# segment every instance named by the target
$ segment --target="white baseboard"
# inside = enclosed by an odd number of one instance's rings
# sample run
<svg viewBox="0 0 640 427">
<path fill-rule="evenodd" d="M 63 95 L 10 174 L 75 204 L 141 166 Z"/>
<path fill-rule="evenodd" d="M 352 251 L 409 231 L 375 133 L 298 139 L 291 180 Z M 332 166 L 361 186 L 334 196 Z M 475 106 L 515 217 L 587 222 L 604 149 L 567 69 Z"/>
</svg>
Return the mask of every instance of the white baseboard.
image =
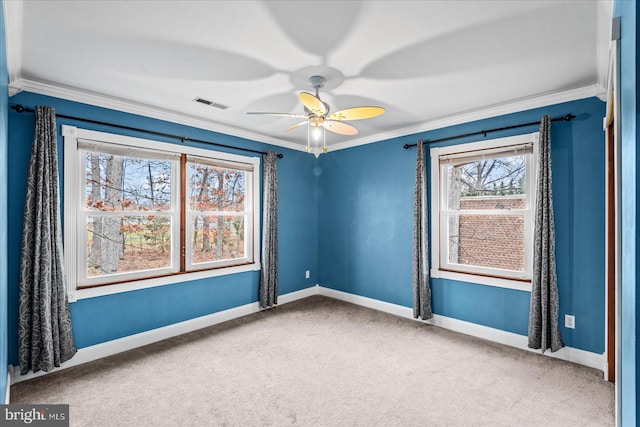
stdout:
<svg viewBox="0 0 640 427">
<path fill-rule="evenodd" d="M 535 350 L 528 347 L 528 341 L 526 336 L 521 335 L 440 315 L 434 314 L 433 318 L 425 322 L 429 324 L 517 348 L 531 352 L 540 353 L 540 350 Z M 318 293 L 321 295 L 381 311 L 409 319 L 423 322 L 413 318 L 413 309 L 411 308 L 374 299 L 318 286 Z M 565 347 L 555 352 L 546 351 L 543 355 L 564 360 L 604 371 L 606 361 L 604 355 L 590 352 L 570 347 Z"/>
<path fill-rule="evenodd" d="M 57 371 L 79 365 L 176 336 L 238 318 L 261 311 L 257 302 L 241 306 L 122 338 L 80 349 L 73 358 L 51 372 Z M 414 320 L 411 308 L 316 285 L 312 287 L 278 296 L 279 305 L 284 304 L 316 295 L 321 295 Z M 425 323 L 496 342 L 532 352 L 540 352 L 527 347 L 527 336 L 520 335 L 444 316 L 436 315 Z M 605 359 L 603 355 L 569 347 L 566 347 L 556 352 L 545 352 L 544 355 L 572 362 L 604 371 Z M 20 374 L 20 367 L 10 365 L 7 380 L 7 403 L 9 398 L 9 385 L 48 374 L 43 372 Z"/>
<path fill-rule="evenodd" d="M 78 350 L 73 358 L 50 372 L 54 372 L 89 362 L 166 339 L 238 318 L 261 311 L 258 301 L 249 304 L 218 312 L 144 332 L 84 348 Z M 309 297 L 318 293 L 318 285 L 312 287 L 278 296 L 278 305 Z M 20 367 L 9 365 L 12 383 L 7 384 L 13 384 L 41 376 L 48 374 L 41 371 L 36 373 L 30 372 L 24 375 L 20 375 Z"/>
</svg>

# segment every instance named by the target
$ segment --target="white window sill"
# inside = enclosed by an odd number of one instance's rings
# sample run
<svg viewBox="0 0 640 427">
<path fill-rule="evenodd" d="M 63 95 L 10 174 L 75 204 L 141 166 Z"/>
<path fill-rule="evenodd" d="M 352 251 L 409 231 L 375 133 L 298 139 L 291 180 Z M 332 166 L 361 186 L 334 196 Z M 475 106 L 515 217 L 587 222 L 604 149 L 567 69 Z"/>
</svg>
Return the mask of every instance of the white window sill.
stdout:
<svg viewBox="0 0 640 427">
<path fill-rule="evenodd" d="M 207 278 L 222 276 L 250 271 L 259 271 L 261 267 L 260 263 L 254 263 L 245 265 L 194 272 L 140 280 L 118 284 L 102 286 L 77 290 L 68 294 L 68 299 L 70 303 L 85 299 L 126 292 L 190 281 Z"/>
<path fill-rule="evenodd" d="M 431 269 L 430 274 L 432 278 L 455 280 L 469 283 L 485 285 L 524 291 L 531 292 L 531 282 L 526 282 L 502 278 L 489 277 L 478 275 Z"/>
</svg>

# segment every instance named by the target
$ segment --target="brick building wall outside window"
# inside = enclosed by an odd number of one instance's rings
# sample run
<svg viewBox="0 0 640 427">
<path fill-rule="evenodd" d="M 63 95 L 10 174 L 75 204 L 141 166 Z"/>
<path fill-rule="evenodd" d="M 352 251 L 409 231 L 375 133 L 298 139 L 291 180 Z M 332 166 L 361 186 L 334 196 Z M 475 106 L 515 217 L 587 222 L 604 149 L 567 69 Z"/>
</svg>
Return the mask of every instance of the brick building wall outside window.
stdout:
<svg viewBox="0 0 640 427">
<path fill-rule="evenodd" d="M 524 215 L 518 214 L 497 215 L 493 214 L 482 215 L 460 213 L 458 227 L 458 236 L 455 236 L 455 230 L 450 230 L 450 245 L 457 245 L 458 250 L 450 253 L 454 258 L 457 254 L 457 260 L 450 258 L 450 262 L 459 264 L 483 266 L 510 270 L 521 271 L 525 270 L 525 224 Z M 510 196 L 460 197 L 460 210 L 475 210 L 498 209 L 510 210 L 526 208 L 526 200 L 524 195 L 508 195 Z"/>
</svg>

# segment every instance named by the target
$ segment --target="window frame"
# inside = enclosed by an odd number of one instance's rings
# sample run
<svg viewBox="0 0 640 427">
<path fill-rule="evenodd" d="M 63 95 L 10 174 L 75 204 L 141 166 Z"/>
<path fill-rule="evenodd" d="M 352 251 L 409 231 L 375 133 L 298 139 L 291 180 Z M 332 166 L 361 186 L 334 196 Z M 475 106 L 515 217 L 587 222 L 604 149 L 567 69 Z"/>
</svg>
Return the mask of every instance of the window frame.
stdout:
<svg viewBox="0 0 640 427">
<path fill-rule="evenodd" d="M 218 276 L 260 270 L 260 195 L 261 156 L 246 156 L 151 140 L 78 128 L 73 126 L 63 125 L 62 130 L 64 141 L 64 188 L 64 224 L 65 276 L 69 302 L 100 296 Z M 185 223 L 187 198 L 182 187 L 185 164 L 178 157 L 177 164 L 172 166 L 173 184 L 172 206 L 178 207 L 177 224 L 172 224 L 172 269 L 155 270 L 159 274 L 153 274 L 125 273 L 113 274 L 114 281 L 94 280 L 86 281 L 79 286 L 79 279 L 83 279 L 80 269 L 86 265 L 86 230 L 79 230 L 80 220 L 92 214 L 83 208 L 86 190 L 83 185 L 85 173 L 83 153 L 87 148 L 79 148 L 79 140 L 94 141 L 98 144 L 107 144 L 114 151 L 142 150 L 163 151 L 172 155 L 201 157 L 219 161 L 249 165 L 254 169 L 246 185 L 250 196 L 246 206 L 250 209 L 251 224 L 245 224 L 251 234 L 243 262 L 235 261 L 232 266 L 225 262 L 197 270 L 186 270 L 181 262 L 181 254 L 185 254 L 186 250 L 181 244 L 188 246 L 189 238 L 183 239 L 182 234 L 187 228 Z"/>
<path fill-rule="evenodd" d="M 198 215 L 207 216 L 242 216 L 246 218 L 244 225 L 244 231 L 245 235 L 251 235 L 250 229 L 250 225 L 254 216 L 254 211 L 250 209 L 246 209 L 254 198 L 255 189 L 250 185 L 246 185 L 245 211 L 198 211 L 192 209 L 188 199 L 185 194 L 185 202 L 184 211 L 186 227 L 185 226 L 186 240 L 190 242 L 193 230 L 193 217 Z M 185 244 L 185 270 L 189 272 L 240 265 L 246 263 L 247 254 L 251 254 L 254 244 L 250 239 L 245 239 L 245 257 L 220 260 L 209 261 L 198 263 L 193 262 L 193 249 L 191 244 Z M 197 164 L 194 159 L 202 160 L 199 164 L 216 167 L 216 164 L 223 166 L 234 167 L 235 166 L 227 161 L 225 166 L 217 159 L 205 158 L 192 156 L 188 156 L 184 165 L 188 182 L 189 164 L 192 163 Z M 256 172 L 254 168 L 247 177 L 252 180 Z M 241 165 L 234 165 L 238 167 L 240 171 Z"/>
<path fill-rule="evenodd" d="M 121 272 L 106 276 L 87 277 L 85 268 L 80 268 L 80 263 L 77 264 L 76 279 L 77 290 L 97 286 L 105 286 L 111 283 L 119 283 L 178 273 L 180 269 L 180 199 L 181 193 L 179 168 L 180 164 L 180 157 L 176 152 L 172 153 L 160 150 L 154 151 L 135 146 L 137 153 L 132 153 L 134 147 L 80 138 L 76 138 L 76 148 L 79 154 L 80 164 L 78 170 L 80 183 L 85 182 L 87 177 L 84 165 L 84 153 L 90 151 L 90 145 L 96 151 L 123 157 L 138 158 L 149 152 L 149 156 L 145 159 L 167 157 L 171 162 L 172 191 L 171 198 L 171 209 L 164 211 L 134 211 L 128 210 L 112 211 L 93 211 L 85 209 L 86 201 L 86 191 L 82 187 L 74 206 L 76 210 L 76 224 L 86 224 L 87 217 L 134 216 L 143 217 L 153 215 L 169 216 L 172 220 L 171 231 L 171 265 L 167 267 L 129 272 Z M 86 227 L 76 227 L 76 258 L 87 260 L 87 238 L 88 232 Z M 166 153 L 166 155 L 158 155 L 158 153 Z M 104 278 L 108 277 L 107 283 Z"/>
<path fill-rule="evenodd" d="M 531 291 L 531 275 L 533 267 L 533 238 L 536 177 L 539 132 L 508 137 L 439 147 L 430 148 L 431 166 L 431 198 L 432 202 L 430 206 L 431 224 L 431 268 L 430 273 L 432 277 L 527 291 Z M 525 197 L 529 206 L 527 210 L 520 211 L 525 215 L 525 274 L 514 273 L 510 270 L 489 267 L 456 265 L 455 269 L 450 269 L 450 264 L 442 259 L 449 251 L 440 245 L 448 245 L 448 221 L 443 220 L 444 216 L 448 215 L 447 186 L 447 179 L 442 177 L 447 164 L 441 165 L 441 157 L 456 155 L 464 157 L 466 153 L 470 157 L 476 151 L 493 152 L 505 151 L 528 144 L 532 145 L 531 154 L 527 160 L 527 176 L 529 180 Z"/>
</svg>

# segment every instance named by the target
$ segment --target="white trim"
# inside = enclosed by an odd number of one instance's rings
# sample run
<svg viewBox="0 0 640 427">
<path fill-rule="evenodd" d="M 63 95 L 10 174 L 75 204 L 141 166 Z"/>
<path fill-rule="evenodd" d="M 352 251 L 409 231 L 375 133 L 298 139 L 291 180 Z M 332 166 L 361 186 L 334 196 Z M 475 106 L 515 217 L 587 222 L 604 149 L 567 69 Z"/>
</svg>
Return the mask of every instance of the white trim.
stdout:
<svg viewBox="0 0 640 427">
<path fill-rule="evenodd" d="M 601 100 L 607 102 L 606 96 L 607 92 L 606 87 L 608 82 L 608 78 L 610 63 L 609 59 L 613 12 L 614 0 L 598 0 L 598 4 L 596 10 L 596 58 L 597 80 L 598 84 L 603 87 Z"/>
<path fill-rule="evenodd" d="M 83 172 L 81 152 L 78 148 L 78 140 L 82 139 L 118 145 L 124 148 L 133 146 L 134 147 L 172 153 L 209 157 L 214 154 L 216 158 L 238 163 L 251 164 L 253 168 L 251 195 L 253 199 L 253 224 L 251 248 L 253 259 L 251 263 L 244 265 L 184 273 L 155 278 L 144 278 L 125 283 L 83 289 L 76 287 L 83 275 L 78 272 L 77 258 L 84 259 L 84 256 L 65 256 L 68 301 L 72 303 L 80 299 L 90 298 L 124 292 L 218 276 L 260 270 L 259 253 L 260 223 L 259 218 L 260 194 L 260 156 L 247 156 L 227 153 L 175 144 L 161 142 L 145 139 L 89 130 L 66 125 L 62 125 L 62 134 L 64 138 L 64 147 L 66 158 L 64 165 L 65 188 L 64 205 L 76 209 L 65 209 L 64 216 L 65 231 L 64 238 L 64 248 L 77 248 L 82 252 L 86 236 L 73 225 L 80 223 L 83 191 L 79 183 L 83 181 L 80 177 Z M 179 202 L 179 193 L 172 198 L 174 204 Z M 179 221 L 174 221 L 174 231 L 179 230 Z M 174 255 L 177 255 L 178 249 L 174 248 Z M 134 278 L 137 272 L 128 276 Z M 178 265 L 174 258 L 174 266 Z"/>
<path fill-rule="evenodd" d="M 181 322 L 144 332 L 84 348 L 78 350 L 75 356 L 61 366 L 50 371 L 55 372 L 68 368 L 86 363 L 173 337 L 242 317 L 261 311 L 258 301 L 237 307 Z M 318 294 L 318 287 L 316 285 L 311 287 L 279 296 L 278 300 L 280 305 Z M 9 366 L 12 372 L 13 384 L 48 374 L 41 371 L 35 373 L 31 372 L 21 376 L 19 366 Z"/>
<path fill-rule="evenodd" d="M 605 247 L 604 256 L 604 285 L 605 289 L 604 308 L 604 322 L 605 326 L 604 345 L 605 364 L 604 380 L 610 380 L 608 373 L 609 369 L 608 357 L 609 355 L 608 346 L 609 335 L 608 328 L 608 314 L 609 292 L 608 290 L 609 262 L 608 258 L 609 254 L 608 247 L 609 237 L 608 225 L 611 219 L 609 214 L 608 203 L 610 195 L 608 177 L 609 172 L 608 163 L 609 156 L 611 155 L 608 142 L 609 138 L 608 123 L 612 119 L 613 107 L 610 108 L 611 102 L 608 94 L 612 92 L 612 75 L 611 70 L 613 58 L 609 58 L 609 69 L 607 86 L 607 90 L 604 101 L 606 104 L 605 116 L 603 118 L 603 130 L 605 134 L 604 142 L 605 154 L 603 161 L 604 166 L 603 170 L 604 194 L 605 205 L 604 210 L 605 219 L 604 236 Z M 615 140 L 614 142 L 614 152 L 615 150 Z"/>
<path fill-rule="evenodd" d="M 521 349 L 526 351 L 540 354 L 540 350 L 530 349 L 527 344 L 527 337 L 525 336 L 488 327 L 440 315 L 434 314 L 434 318 L 424 322 L 432 325 L 484 339 Z M 422 322 L 413 318 L 413 308 L 402 306 L 340 291 L 334 290 L 319 285 L 319 295 L 325 296 L 399 316 L 405 318 Z M 603 355 L 569 347 L 565 347 L 553 353 L 546 351 L 543 355 L 579 364 L 600 370 L 604 370 L 605 360 Z"/>
<path fill-rule="evenodd" d="M 24 18 L 23 5 L 23 1 L 3 1 L 3 8 L 6 43 L 7 69 L 9 76 L 9 95 L 12 96 L 21 90 L 13 86 L 13 83 L 20 80 L 20 75 L 22 67 L 22 38 Z"/>
<path fill-rule="evenodd" d="M 621 245 L 622 239 L 621 235 L 622 223 L 621 217 L 622 213 L 621 201 L 622 197 L 621 172 L 621 116 L 620 67 L 620 46 L 617 40 L 614 44 L 615 54 L 615 58 L 614 67 L 615 71 L 614 84 L 616 99 L 614 106 L 614 115 L 615 131 L 614 136 L 615 158 L 614 169 L 615 179 L 618 184 L 615 188 L 615 202 L 616 206 L 615 233 L 617 237 L 617 244 L 615 250 L 615 267 L 616 273 L 615 288 L 616 300 L 615 304 L 616 308 L 615 319 L 615 351 L 616 355 L 615 359 L 616 421 L 617 425 L 621 423 L 622 415 L 622 405 L 621 401 L 622 391 L 622 364 L 621 340 L 622 320 L 621 303 L 620 298 L 622 294 L 621 269 Z"/>
<path fill-rule="evenodd" d="M 606 99 L 606 115 L 604 122 L 605 138 L 607 138 L 608 123 L 613 113 L 614 139 L 614 172 L 614 200 L 615 208 L 614 229 L 616 244 L 614 249 L 615 289 L 615 320 L 615 355 L 614 359 L 615 363 L 615 425 L 620 427 L 622 410 L 621 398 L 622 394 L 621 381 L 621 311 L 620 307 L 621 281 L 621 214 L 620 144 L 621 132 L 620 107 L 620 90 L 619 81 L 620 77 L 619 50 L 619 40 L 611 40 L 610 49 L 607 94 L 613 94 L 613 106 L 609 95 Z M 608 328 L 605 327 L 605 361 L 608 362 Z M 605 326 L 608 322 L 608 291 L 605 291 Z M 605 251 L 605 290 L 607 290 L 608 266 L 607 251 Z M 609 224 L 608 209 L 605 208 L 605 224 Z M 608 242 L 608 227 L 605 227 L 605 242 Z M 605 186 L 605 200 L 608 200 L 608 186 Z M 605 167 L 605 183 L 607 178 L 607 172 Z M 605 139 L 606 148 L 608 146 L 607 139 Z"/>
<path fill-rule="evenodd" d="M 105 280 L 121 281 L 128 280 L 145 280 L 151 273 L 155 276 L 179 272 L 180 239 L 173 238 L 180 235 L 180 195 L 181 187 L 173 185 L 171 195 L 171 209 L 164 211 L 146 211 L 142 212 L 130 211 L 89 211 L 84 209 L 84 187 L 78 183 L 87 182 L 86 168 L 82 167 L 84 156 L 88 151 L 94 151 L 96 146 L 88 148 L 81 143 L 82 139 L 74 135 L 68 138 L 65 134 L 65 149 L 70 147 L 71 151 L 64 151 L 70 154 L 69 159 L 75 154 L 76 160 L 71 162 L 70 169 L 77 168 L 71 175 L 75 188 L 69 196 L 69 200 L 73 200 L 73 204 L 65 204 L 65 206 L 74 206 L 75 212 L 69 212 L 70 215 L 75 215 L 75 220 L 71 225 L 86 224 L 89 217 L 99 218 L 124 216 L 133 217 L 156 215 L 170 218 L 171 224 L 170 265 L 162 268 L 154 268 L 152 273 L 148 270 L 143 269 L 138 271 L 113 274 L 106 276 L 87 276 L 86 268 L 76 265 L 75 279 L 71 280 L 73 274 L 69 275 L 68 285 L 70 293 L 76 292 L 76 284 L 79 288 L 104 283 Z M 68 246 L 75 260 L 87 260 L 87 239 L 88 231 L 85 226 L 79 227 L 75 226 L 73 231 L 76 235 L 76 246 Z M 107 147 L 112 148 L 111 154 L 126 157 L 136 157 L 143 156 L 146 150 L 133 149 L 128 153 L 125 147 L 118 145 L 97 143 L 97 150 L 101 151 Z M 171 165 L 171 182 L 175 183 L 180 181 L 179 167 L 180 163 L 180 157 L 177 153 L 173 156 L 165 156 Z M 149 151 L 149 156 L 141 157 L 147 159 L 156 157 L 153 152 Z M 68 131 L 75 128 L 63 125 L 64 131 Z M 67 139 L 71 140 L 70 144 L 66 145 Z M 65 178 L 65 184 L 69 182 Z M 79 180 L 76 172 L 80 175 Z M 76 131 L 81 133 L 82 129 Z"/>
<path fill-rule="evenodd" d="M 482 285 L 498 287 L 523 291 L 531 292 L 532 286 L 530 281 L 526 282 L 525 281 L 513 280 L 505 278 L 492 277 L 458 272 L 430 269 L 430 276 L 435 279 L 443 279 L 452 280 Z"/>
<path fill-rule="evenodd" d="M 440 278 L 525 291 L 531 291 L 531 284 L 533 240 L 533 221 L 532 210 L 535 205 L 535 183 L 539 136 L 539 132 L 535 132 L 507 137 L 439 147 L 430 148 L 431 170 L 431 230 L 437 230 L 431 234 L 431 264 L 432 268 L 430 273 L 433 278 Z M 448 242 L 448 227 L 440 227 L 443 206 L 447 207 L 446 180 L 440 178 L 446 173 L 446 165 L 441 163 L 441 157 L 448 156 L 454 156 L 458 158 L 470 157 L 477 153 L 490 152 L 495 153 L 498 149 L 507 151 L 512 147 L 532 146 L 531 155 L 527 156 L 526 170 L 527 184 L 527 191 L 525 196 L 527 201 L 527 209 L 523 211 L 506 211 L 510 213 L 520 213 L 524 215 L 526 224 L 531 225 L 525 228 L 525 273 L 520 273 L 493 268 L 476 266 L 464 266 L 465 271 L 453 272 L 449 266 L 445 256 L 442 252 L 440 246 L 441 242 Z M 496 276 L 508 273 L 512 277 L 500 279 L 486 276 Z M 488 209 L 485 213 L 496 213 Z M 530 280 L 526 282 L 516 279 Z"/>
<path fill-rule="evenodd" d="M 10 402 L 10 390 L 12 374 L 12 370 L 13 366 L 9 365 L 8 367 L 7 374 L 6 391 L 5 396 L 5 400 L 4 404 L 9 404 Z"/>
<path fill-rule="evenodd" d="M 145 104 L 48 82 L 19 78 L 11 86 L 18 91 L 23 90 L 40 94 L 144 116 L 230 135 L 300 151 L 306 151 L 306 146 L 235 127 Z M 601 95 L 604 90 L 600 85 L 591 85 L 580 88 L 544 94 L 498 104 L 430 120 L 411 126 L 330 145 L 329 151 L 340 150 L 394 138 L 498 116 L 547 106 Z"/>
<path fill-rule="evenodd" d="M 419 124 L 383 133 L 379 133 L 372 137 L 352 139 L 348 141 L 328 146 L 330 151 L 350 148 L 371 143 L 447 127 L 499 116 L 543 107 L 583 99 L 599 96 L 605 91 L 603 87 L 596 85 L 591 85 L 580 88 L 564 91 L 550 93 L 507 102 L 447 116 L 426 121 Z"/>
<path fill-rule="evenodd" d="M 257 262 L 256 263 L 239 266 L 230 267 L 192 272 L 181 274 L 176 274 L 163 277 L 144 279 L 112 285 L 108 285 L 76 290 L 73 291 L 69 290 L 68 298 L 70 303 L 80 300 L 132 291 L 185 282 L 207 278 L 223 276 L 251 271 L 259 271 L 261 268 L 261 264 Z"/>
<path fill-rule="evenodd" d="M 122 112 L 134 114 L 216 132 L 251 140 L 300 151 L 306 151 L 305 146 L 268 136 L 229 125 L 220 124 L 216 122 L 150 105 L 127 100 L 102 94 L 59 85 L 52 83 L 36 81 L 22 78 L 11 85 L 17 89 L 73 101 L 116 110 Z"/>
<path fill-rule="evenodd" d="M 50 372 L 56 372 L 166 339 L 255 313 L 261 311 L 257 302 L 241 306 L 118 339 L 80 349 L 73 358 Z M 315 295 L 321 295 L 413 320 L 413 312 L 411 308 L 335 290 L 317 285 L 279 296 L 278 306 Z M 433 319 L 425 323 L 507 345 L 531 352 L 540 353 L 527 347 L 527 337 L 443 316 L 435 315 Z M 545 352 L 544 355 L 602 370 L 605 362 L 605 356 L 573 348 L 566 347 L 554 353 Z M 43 372 L 21 375 L 19 366 L 9 365 L 8 384 L 13 384 L 48 374 Z"/>
<path fill-rule="evenodd" d="M 246 174 L 247 182 L 252 184 L 246 186 L 245 198 L 246 204 L 244 211 L 237 211 L 221 212 L 193 210 L 188 202 L 184 208 L 186 216 L 186 235 L 191 237 L 193 230 L 193 217 L 204 215 L 214 216 L 218 215 L 244 217 L 244 230 L 245 236 L 255 236 L 255 230 L 260 230 L 260 205 L 261 201 L 259 189 L 261 188 L 260 173 L 260 159 L 255 156 L 250 168 L 243 168 L 239 162 L 221 162 L 215 159 L 192 156 L 187 156 L 186 165 L 188 172 L 190 164 L 198 163 L 213 167 L 238 168 Z M 257 238 L 245 239 L 245 257 L 236 259 L 230 259 L 223 261 L 211 261 L 199 263 L 193 263 L 192 245 L 186 245 L 186 271 L 195 271 L 200 269 L 246 262 L 258 263 L 260 255 L 260 246 Z M 248 211 L 246 206 L 252 206 Z M 242 165 L 248 165 L 245 161 Z"/>
<path fill-rule="evenodd" d="M 78 223 L 77 216 L 79 209 L 78 195 L 81 194 L 80 184 L 80 152 L 77 148 L 76 135 L 77 128 L 63 125 L 61 130 L 63 137 L 64 151 L 63 174 L 64 201 L 63 224 L 64 228 L 63 239 L 63 247 L 66 249 L 77 246 L 78 236 L 78 227 L 69 225 Z M 65 274 L 68 302 L 75 302 L 77 298 L 76 292 L 77 276 L 77 256 L 64 256 Z M 75 161 L 71 161 L 70 156 L 76 156 Z"/>
<path fill-rule="evenodd" d="M 262 157 L 258 154 L 253 154 L 249 153 L 241 155 L 218 151 L 214 148 L 208 149 L 193 147 L 187 145 L 167 143 L 154 140 L 147 138 L 140 138 L 107 132 L 100 132 L 66 125 L 62 125 L 62 134 L 65 136 L 69 135 L 79 139 L 88 140 L 93 140 L 97 142 L 122 145 L 126 147 L 130 146 L 157 151 L 166 151 L 170 153 L 183 154 L 206 157 L 211 157 L 212 152 L 216 152 L 216 158 L 247 164 L 253 164 L 255 170 L 260 167 L 259 159 Z M 257 163 L 255 159 L 258 159 Z"/>
<path fill-rule="evenodd" d="M 530 132 L 523 134 L 519 134 L 512 136 L 500 138 L 495 138 L 473 142 L 431 148 L 430 152 L 432 158 L 456 153 L 467 152 L 471 155 L 476 151 L 480 151 L 496 149 L 503 149 L 507 152 L 512 145 L 517 147 L 532 144 L 534 150 L 539 138 L 539 132 Z"/>
</svg>

